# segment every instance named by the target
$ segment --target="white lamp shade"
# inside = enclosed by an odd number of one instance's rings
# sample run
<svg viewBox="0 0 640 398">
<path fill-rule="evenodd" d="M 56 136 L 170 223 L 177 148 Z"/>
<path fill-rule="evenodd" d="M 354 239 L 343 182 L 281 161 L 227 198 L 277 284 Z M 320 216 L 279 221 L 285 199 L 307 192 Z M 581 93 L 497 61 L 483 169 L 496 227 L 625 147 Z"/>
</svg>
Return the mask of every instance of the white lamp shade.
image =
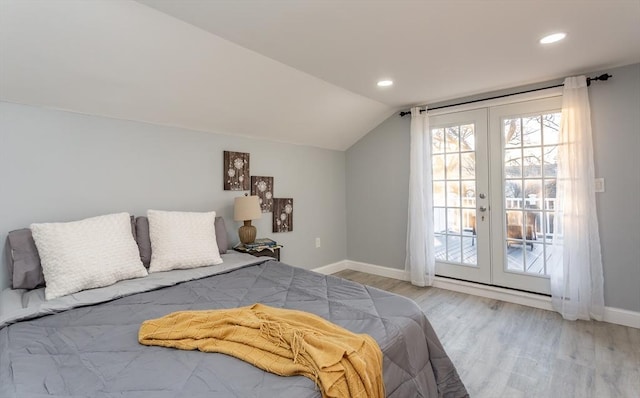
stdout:
<svg viewBox="0 0 640 398">
<path fill-rule="evenodd" d="M 252 220 L 261 218 L 262 214 L 261 210 L 258 196 L 244 196 L 240 197 L 236 197 L 234 203 L 234 221 L 241 221 Z"/>
</svg>

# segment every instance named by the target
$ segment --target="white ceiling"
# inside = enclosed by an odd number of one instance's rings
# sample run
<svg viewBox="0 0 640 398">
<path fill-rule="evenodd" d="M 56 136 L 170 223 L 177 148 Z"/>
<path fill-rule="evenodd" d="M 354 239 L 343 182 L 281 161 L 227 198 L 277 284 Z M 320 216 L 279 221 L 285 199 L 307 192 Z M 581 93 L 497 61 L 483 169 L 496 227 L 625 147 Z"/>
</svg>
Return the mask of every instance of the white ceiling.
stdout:
<svg viewBox="0 0 640 398">
<path fill-rule="evenodd" d="M 181 19 L 221 37 L 339 86 L 394 107 L 421 104 L 551 79 L 607 67 L 624 65 L 640 61 L 640 0 L 411 0 L 254 0 L 232 1 L 170 0 L 137 0 L 143 3 Z M 537 43 L 540 37 L 556 31 L 568 32 L 565 42 L 546 47 Z M 395 81 L 393 88 L 381 89 L 374 84 L 384 77 Z"/>
<path fill-rule="evenodd" d="M 412 104 L 424 104 L 617 66 L 640 62 L 640 0 L 447 0 L 404 1 L 400 0 L 144 0 L 42 1 L 0 0 L 0 100 L 11 101 L 67 109 L 80 112 L 184 127 L 197 130 L 235 134 L 341 150 L 346 149 L 396 110 Z M 542 35 L 560 30 L 569 33 L 565 41 L 544 47 L 537 42 Z M 379 89 L 374 83 L 383 77 L 395 80 L 395 86 Z"/>
</svg>

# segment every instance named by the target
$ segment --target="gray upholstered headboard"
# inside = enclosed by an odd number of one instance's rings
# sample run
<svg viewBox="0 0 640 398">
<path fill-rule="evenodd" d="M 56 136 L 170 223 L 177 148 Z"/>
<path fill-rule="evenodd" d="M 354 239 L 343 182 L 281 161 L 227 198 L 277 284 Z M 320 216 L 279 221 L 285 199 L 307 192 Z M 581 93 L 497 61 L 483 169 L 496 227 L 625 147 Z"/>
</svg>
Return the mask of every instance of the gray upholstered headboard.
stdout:
<svg viewBox="0 0 640 398">
<path fill-rule="evenodd" d="M 45 286 L 45 281 L 38 251 L 29 227 L 9 232 L 5 246 L 9 276 L 10 287 L 14 289 L 32 289 Z M 143 264 L 148 268 L 151 260 L 151 246 L 148 219 L 143 216 L 135 218 L 132 215 L 132 233 L 137 242 Z M 225 222 L 223 218 L 218 216 L 215 220 L 215 227 L 216 239 L 220 254 L 226 253 L 229 247 Z"/>
</svg>

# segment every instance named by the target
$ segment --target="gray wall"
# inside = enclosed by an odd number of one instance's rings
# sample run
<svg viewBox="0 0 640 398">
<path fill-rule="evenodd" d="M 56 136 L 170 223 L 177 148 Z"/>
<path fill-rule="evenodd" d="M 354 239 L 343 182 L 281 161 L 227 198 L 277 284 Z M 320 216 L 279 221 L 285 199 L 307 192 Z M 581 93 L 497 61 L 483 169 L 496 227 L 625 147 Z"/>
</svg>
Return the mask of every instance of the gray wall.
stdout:
<svg viewBox="0 0 640 398">
<path fill-rule="evenodd" d="M 410 117 L 400 117 L 396 114 L 385 121 L 355 144 L 347 151 L 346 168 L 347 192 L 347 259 L 395 268 L 404 269 L 408 210 L 409 152 L 410 146 L 409 137 Z"/>
<path fill-rule="evenodd" d="M 640 181 L 640 63 L 619 68 L 608 70 L 614 77 L 606 83 L 594 83 L 590 88 L 595 154 L 596 175 L 605 178 L 606 192 L 597 194 L 597 201 L 604 268 L 605 288 L 605 302 L 607 306 L 640 312 Z M 364 137 L 347 151 L 347 253 L 350 260 L 403 269 L 405 256 L 408 191 L 409 153 L 409 118 L 394 115 Z"/>
<path fill-rule="evenodd" d="M 233 222 L 233 199 L 243 193 L 222 190 L 222 158 L 224 150 L 249 152 L 252 175 L 274 176 L 275 197 L 294 197 L 294 231 L 287 233 L 271 233 L 271 213 L 263 214 L 263 218 L 254 222 L 260 237 L 270 237 L 283 244 L 282 258 L 284 262 L 307 268 L 317 267 L 346 259 L 345 152 L 340 152 L 225 135 L 199 132 L 135 122 L 90 116 L 29 106 L 0 102 L 0 171 L 2 186 L 0 197 L 0 237 L 4 243 L 7 231 L 28 226 L 33 222 L 69 221 L 97 215 L 124 211 L 139 215 L 145 214 L 147 209 L 198 211 L 216 211 L 225 218 L 231 242 L 237 243 L 237 229 L 241 223 Z M 0 273 L 0 286 L 4 289 L 8 284 L 4 261 Z M 315 237 L 321 238 L 322 248 L 315 249 Z"/>
</svg>

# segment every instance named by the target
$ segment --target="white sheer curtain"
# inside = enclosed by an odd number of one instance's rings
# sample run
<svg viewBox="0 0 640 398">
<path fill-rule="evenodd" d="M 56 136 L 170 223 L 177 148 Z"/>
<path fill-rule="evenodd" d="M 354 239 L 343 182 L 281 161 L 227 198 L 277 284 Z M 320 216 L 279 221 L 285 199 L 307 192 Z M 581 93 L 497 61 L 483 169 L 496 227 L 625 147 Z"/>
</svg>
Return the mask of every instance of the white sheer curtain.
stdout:
<svg viewBox="0 0 640 398">
<path fill-rule="evenodd" d="M 604 309 L 603 286 L 603 273 L 596 207 L 594 180 L 595 176 L 590 111 L 586 79 L 584 76 L 567 78 L 564 83 L 562 116 L 558 154 L 557 203 L 554 231 L 556 236 L 554 244 L 556 249 L 554 253 L 556 260 L 551 263 L 550 275 L 553 307 L 566 319 L 591 319 L 602 320 Z"/>
<path fill-rule="evenodd" d="M 421 113 L 419 107 L 411 108 L 410 153 L 410 161 L 407 242 L 407 250 L 405 264 L 405 270 L 410 273 L 411 283 L 418 286 L 432 285 L 435 271 L 432 199 L 432 171 L 431 144 L 428 118 L 426 110 Z"/>
</svg>

